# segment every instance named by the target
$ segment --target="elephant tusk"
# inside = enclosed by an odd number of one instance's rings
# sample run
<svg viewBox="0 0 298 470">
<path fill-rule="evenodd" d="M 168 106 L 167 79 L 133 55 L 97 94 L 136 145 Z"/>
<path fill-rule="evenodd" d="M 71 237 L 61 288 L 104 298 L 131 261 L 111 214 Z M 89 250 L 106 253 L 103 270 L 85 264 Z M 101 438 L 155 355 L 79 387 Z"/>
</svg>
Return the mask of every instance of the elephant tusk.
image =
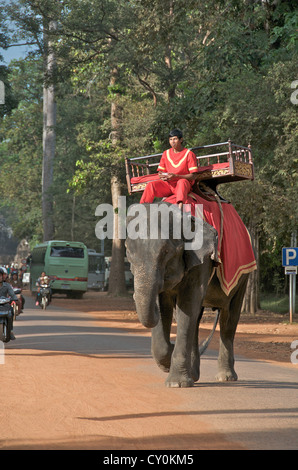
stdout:
<svg viewBox="0 0 298 470">
<path fill-rule="evenodd" d="M 220 311 L 218 308 L 217 311 L 214 323 L 213 328 L 211 332 L 207 338 L 199 345 L 199 354 L 202 355 L 206 350 L 212 338 L 217 325 L 219 319 Z"/>
</svg>

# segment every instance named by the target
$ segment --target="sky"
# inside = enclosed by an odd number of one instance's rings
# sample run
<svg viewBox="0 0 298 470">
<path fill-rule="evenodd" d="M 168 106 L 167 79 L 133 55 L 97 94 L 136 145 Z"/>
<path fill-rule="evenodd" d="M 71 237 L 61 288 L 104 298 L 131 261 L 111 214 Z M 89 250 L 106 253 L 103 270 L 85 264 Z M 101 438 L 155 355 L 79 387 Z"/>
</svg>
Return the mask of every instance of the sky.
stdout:
<svg viewBox="0 0 298 470">
<path fill-rule="evenodd" d="M 27 52 L 30 50 L 30 46 L 15 46 L 9 48 L 5 50 L 0 47 L 0 55 L 4 57 L 4 61 L 0 61 L 0 65 L 9 65 L 10 61 L 13 59 L 18 59 L 23 58 L 25 57 Z M 8 3 L 9 3 L 10 0 L 3 0 Z"/>
<path fill-rule="evenodd" d="M 12 47 L 6 50 L 0 48 L 0 55 L 2 55 L 5 61 L 1 61 L 1 64 L 8 65 L 12 59 L 17 59 L 25 57 L 29 49 L 29 46 L 15 46 L 17 47 Z"/>
</svg>

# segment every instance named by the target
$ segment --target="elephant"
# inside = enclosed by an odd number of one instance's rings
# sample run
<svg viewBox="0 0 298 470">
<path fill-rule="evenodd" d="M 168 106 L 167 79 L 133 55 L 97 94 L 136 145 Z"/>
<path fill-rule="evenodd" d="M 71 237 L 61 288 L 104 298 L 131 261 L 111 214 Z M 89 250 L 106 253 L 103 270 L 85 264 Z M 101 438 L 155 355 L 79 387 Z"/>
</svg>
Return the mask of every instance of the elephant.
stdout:
<svg viewBox="0 0 298 470">
<path fill-rule="evenodd" d="M 234 368 L 234 360 L 233 343 L 248 279 L 248 273 L 242 274 L 228 296 L 223 292 L 215 269 L 219 262 L 217 253 L 218 241 L 218 234 L 216 229 L 204 221 L 200 223 L 204 242 L 200 248 L 186 249 L 187 240 L 183 233 L 180 238 L 173 236 L 175 226 L 185 219 L 194 227 L 195 219 L 191 214 L 184 213 L 176 206 L 170 211 L 168 237 L 162 237 L 161 216 L 158 220 L 158 236 L 150 237 L 149 229 L 152 204 L 142 204 L 143 208 L 138 220 L 139 226 L 147 227 L 147 237 L 132 237 L 128 235 L 125 242 L 127 256 L 134 278 L 134 298 L 136 309 L 140 322 L 152 332 L 151 349 L 153 357 L 159 367 L 168 374 L 165 384 L 168 387 L 192 387 L 200 378 L 199 324 L 204 308 L 208 307 L 220 310 L 219 322 L 220 328 L 220 342 L 218 358 L 218 372 L 215 378 L 219 381 L 234 381 L 238 378 Z M 174 313 L 177 326 L 177 336 L 174 344 L 169 340 Z M 132 215 L 127 217 L 127 225 L 136 217 Z"/>
</svg>

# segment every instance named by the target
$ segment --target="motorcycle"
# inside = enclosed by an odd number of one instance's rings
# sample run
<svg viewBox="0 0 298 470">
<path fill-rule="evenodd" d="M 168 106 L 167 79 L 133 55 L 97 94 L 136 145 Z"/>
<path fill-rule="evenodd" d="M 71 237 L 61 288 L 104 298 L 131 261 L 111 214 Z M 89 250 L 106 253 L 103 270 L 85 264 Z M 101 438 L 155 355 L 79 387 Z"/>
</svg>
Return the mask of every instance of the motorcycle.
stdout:
<svg viewBox="0 0 298 470">
<path fill-rule="evenodd" d="M 13 308 L 11 305 L 11 299 L 9 298 L 4 297 L 0 297 L 0 342 L 1 340 L 4 344 L 5 343 L 9 342 L 11 338 L 11 334 L 13 323 Z"/>
<path fill-rule="evenodd" d="M 45 310 L 49 304 L 51 299 L 50 298 L 50 293 L 51 293 L 49 285 L 41 285 L 40 288 L 40 293 L 39 304 L 41 307 L 41 308 Z"/>
<path fill-rule="evenodd" d="M 22 308 L 22 304 L 21 295 L 22 289 L 14 287 L 13 288 L 15 294 L 18 298 L 18 302 L 14 303 L 13 308 L 13 315 L 15 321 L 16 319 L 16 318 L 21 312 Z"/>
</svg>

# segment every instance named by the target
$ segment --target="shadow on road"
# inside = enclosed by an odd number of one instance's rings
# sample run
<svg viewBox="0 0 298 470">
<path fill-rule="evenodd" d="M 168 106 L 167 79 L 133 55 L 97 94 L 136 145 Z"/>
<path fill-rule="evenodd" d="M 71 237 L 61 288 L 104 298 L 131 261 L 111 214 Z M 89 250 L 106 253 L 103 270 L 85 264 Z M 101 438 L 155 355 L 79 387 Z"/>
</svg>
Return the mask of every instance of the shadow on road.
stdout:
<svg viewBox="0 0 298 470">
<path fill-rule="evenodd" d="M 125 328 L 120 326 L 114 327 L 100 326 L 100 321 L 94 317 L 87 313 L 60 309 L 56 308 L 51 304 L 46 311 L 34 307 L 30 308 L 31 301 L 29 305 L 14 323 L 14 332 L 17 339 L 13 342 L 7 343 L 6 348 L 13 354 L 11 350 L 23 350 L 23 354 L 26 354 L 25 350 L 31 350 L 30 355 L 32 355 L 32 350 L 43 351 L 45 355 L 51 353 L 59 354 L 64 353 L 86 355 L 97 357 L 101 355 L 116 357 L 129 357 L 133 358 L 150 357 L 150 337 L 135 332 L 132 334 Z M 110 322 L 107 313 L 107 321 Z"/>
</svg>

